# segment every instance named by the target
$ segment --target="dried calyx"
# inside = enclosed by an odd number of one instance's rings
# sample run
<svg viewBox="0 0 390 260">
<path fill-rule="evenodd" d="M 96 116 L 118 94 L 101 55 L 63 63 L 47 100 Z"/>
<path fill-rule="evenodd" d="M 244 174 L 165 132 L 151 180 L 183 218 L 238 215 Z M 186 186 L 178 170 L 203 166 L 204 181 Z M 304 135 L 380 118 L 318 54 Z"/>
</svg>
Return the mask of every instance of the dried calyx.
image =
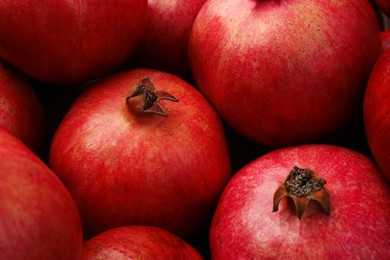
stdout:
<svg viewBox="0 0 390 260">
<path fill-rule="evenodd" d="M 138 82 L 135 86 L 134 90 L 126 99 L 127 104 L 130 99 L 138 96 L 142 95 L 142 103 L 136 107 L 143 112 L 150 113 L 154 113 L 162 116 L 167 117 L 168 115 L 159 101 L 163 100 L 167 100 L 175 102 L 178 102 L 179 100 L 169 93 L 164 91 L 156 90 L 153 84 L 147 76 Z"/>
<path fill-rule="evenodd" d="M 291 198 L 294 202 L 297 214 L 300 220 L 310 200 L 317 201 L 321 206 L 327 216 L 330 211 L 330 200 L 328 192 L 323 187 L 326 183 L 326 181 L 315 174 L 313 170 L 306 168 L 301 168 L 294 166 L 286 179 L 283 184 L 278 187 L 274 194 L 273 203 L 273 212 L 278 211 L 278 206 L 281 199 L 286 196 Z"/>
</svg>

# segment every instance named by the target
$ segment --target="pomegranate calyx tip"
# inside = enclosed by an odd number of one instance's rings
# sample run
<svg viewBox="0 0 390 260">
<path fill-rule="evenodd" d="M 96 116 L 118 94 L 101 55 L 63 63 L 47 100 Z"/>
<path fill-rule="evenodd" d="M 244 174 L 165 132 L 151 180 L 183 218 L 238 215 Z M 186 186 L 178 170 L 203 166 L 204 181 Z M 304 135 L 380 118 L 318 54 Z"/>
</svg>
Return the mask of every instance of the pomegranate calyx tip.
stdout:
<svg viewBox="0 0 390 260">
<path fill-rule="evenodd" d="M 329 215 L 330 211 L 330 198 L 328 192 L 324 188 L 326 181 L 315 174 L 314 171 L 308 168 L 300 168 L 295 165 L 290 172 L 286 179 L 277 189 L 274 194 L 273 203 L 273 212 L 279 211 L 278 210 L 280 200 L 284 197 L 289 197 L 293 200 L 297 214 L 298 218 L 301 219 L 305 211 L 310 200 L 317 201 L 321 206 L 325 214 Z"/>
<path fill-rule="evenodd" d="M 126 103 L 129 103 L 130 99 L 138 96 L 142 95 L 142 104 L 136 107 L 143 112 L 148 113 L 154 113 L 162 116 L 167 118 L 168 115 L 163 107 L 160 103 L 161 100 L 166 100 L 174 102 L 178 102 L 179 100 L 171 94 L 165 91 L 155 90 L 155 87 L 148 77 L 145 77 L 138 82 L 134 87 L 135 87 L 134 91 L 126 98 Z"/>
</svg>

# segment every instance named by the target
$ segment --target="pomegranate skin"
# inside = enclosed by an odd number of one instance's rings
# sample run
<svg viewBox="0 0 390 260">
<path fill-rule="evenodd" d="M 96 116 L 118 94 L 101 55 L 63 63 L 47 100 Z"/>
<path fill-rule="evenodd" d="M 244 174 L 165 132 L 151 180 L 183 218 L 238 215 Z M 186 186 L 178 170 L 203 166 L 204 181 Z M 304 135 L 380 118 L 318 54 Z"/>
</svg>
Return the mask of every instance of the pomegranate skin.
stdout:
<svg viewBox="0 0 390 260">
<path fill-rule="evenodd" d="M 253 161 L 236 173 L 223 192 L 214 216 L 210 232 L 210 246 L 213 259 L 353 259 L 357 257 L 364 259 L 388 259 L 390 255 L 390 221 L 390 187 L 374 162 L 358 152 L 341 147 L 326 145 L 304 145 L 275 150 Z M 300 221 L 291 200 L 287 198 L 282 199 L 277 212 L 272 212 L 273 196 L 278 187 L 284 181 L 294 165 L 303 168 L 309 168 L 326 181 L 324 187 L 330 195 L 330 215 L 326 215 L 317 202 L 310 201 Z"/>
<path fill-rule="evenodd" d="M 108 230 L 98 235 L 87 240 L 84 244 L 81 260 L 100 259 L 185 259 L 200 260 L 204 258 L 188 243 L 176 236 L 162 229 L 150 226 L 124 226 Z"/>
<path fill-rule="evenodd" d="M 26 77 L 21 73 L 0 63 L 0 126 L 5 128 L 12 134 L 19 139 L 31 149 L 37 152 L 42 146 L 45 130 L 45 116 L 43 108 L 34 89 Z"/>
<path fill-rule="evenodd" d="M 366 82 L 370 72 L 381 52 L 378 21 L 370 3 L 365 0 L 343 0 L 337 1 L 319 0 L 302 0 L 294 1 L 210 0 L 203 5 L 196 18 L 191 32 L 189 46 L 189 59 L 194 78 L 198 87 L 230 126 L 246 137 L 268 147 L 277 147 L 314 142 L 326 137 L 355 120 L 358 115 Z"/>
<path fill-rule="evenodd" d="M 59 84 L 65 84 L 78 83 L 102 77 L 114 71 L 128 59 L 138 45 L 145 30 L 147 22 L 147 0 L 101 0 L 89 1 L 85 0 L 75 1 L 41 0 L 21 0 L 19 1 L 1 1 L 0 6 L 0 12 L 2 16 L 0 23 L 0 58 L 8 62 L 28 75 L 41 81 Z"/>
<path fill-rule="evenodd" d="M 381 56 L 373 69 L 369 80 L 364 98 L 363 110 L 365 130 L 368 144 L 373 155 L 384 175 L 390 180 L 390 120 L 389 122 L 390 106 L 390 49 L 387 49 Z"/>
<path fill-rule="evenodd" d="M 0 126 L 0 175 L 1 179 L 0 186 L 0 259 L 27 260 L 49 260 L 53 259 L 64 260 L 80 259 L 83 243 L 83 234 L 80 216 L 76 205 L 68 191 L 53 172 L 26 146 L 18 139 Z"/>
<path fill-rule="evenodd" d="M 163 228 L 180 237 L 188 237 L 193 236 L 205 228 L 213 214 L 213 210 L 222 191 L 231 176 L 230 160 L 223 127 L 218 115 L 200 93 L 185 81 L 171 74 L 147 69 L 127 71 L 113 75 L 98 82 L 92 86 L 78 98 L 62 121 L 55 134 L 51 145 L 49 159 L 51 167 L 69 189 L 79 207 L 86 232 L 93 235 L 115 227 L 127 225 L 150 225 Z M 180 102 L 160 101 L 169 117 L 143 112 L 137 109 L 135 104 L 127 105 L 126 98 L 130 95 L 132 86 L 145 77 L 149 77 L 157 90 L 167 91 L 177 98 Z"/>
<path fill-rule="evenodd" d="M 130 61 L 134 63 L 136 67 L 143 67 L 161 70 L 167 72 L 174 74 L 186 79 L 191 78 L 191 73 L 188 60 L 188 45 L 190 32 L 196 16 L 198 12 L 206 0 L 148 0 L 148 8 L 149 22 L 142 40 Z"/>
</svg>

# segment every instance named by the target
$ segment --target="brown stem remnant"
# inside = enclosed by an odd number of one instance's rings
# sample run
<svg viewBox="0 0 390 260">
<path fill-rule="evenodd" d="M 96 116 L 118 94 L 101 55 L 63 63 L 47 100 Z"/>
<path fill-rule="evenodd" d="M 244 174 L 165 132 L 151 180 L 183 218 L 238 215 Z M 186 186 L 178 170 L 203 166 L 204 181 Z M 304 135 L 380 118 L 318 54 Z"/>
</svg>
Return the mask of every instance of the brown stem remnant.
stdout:
<svg viewBox="0 0 390 260">
<path fill-rule="evenodd" d="M 143 112 L 155 113 L 164 117 L 167 117 L 168 115 L 159 101 L 163 100 L 167 100 L 175 102 L 178 102 L 179 100 L 169 93 L 164 91 L 155 90 L 155 88 L 153 84 L 148 77 L 145 77 L 136 84 L 135 89 L 126 99 L 126 103 L 128 103 L 130 99 L 140 95 L 144 96 L 143 97 L 143 103 L 136 107 Z"/>
<path fill-rule="evenodd" d="M 294 166 L 286 179 L 283 184 L 278 187 L 274 194 L 273 203 L 273 212 L 278 211 L 278 206 L 281 199 L 286 196 L 291 198 L 294 202 L 297 214 L 300 220 L 310 200 L 317 201 L 321 206 L 325 214 L 329 215 L 330 209 L 330 198 L 328 193 L 323 187 L 326 183 L 326 181 L 315 174 L 313 170 L 306 168 L 301 168 Z"/>
</svg>

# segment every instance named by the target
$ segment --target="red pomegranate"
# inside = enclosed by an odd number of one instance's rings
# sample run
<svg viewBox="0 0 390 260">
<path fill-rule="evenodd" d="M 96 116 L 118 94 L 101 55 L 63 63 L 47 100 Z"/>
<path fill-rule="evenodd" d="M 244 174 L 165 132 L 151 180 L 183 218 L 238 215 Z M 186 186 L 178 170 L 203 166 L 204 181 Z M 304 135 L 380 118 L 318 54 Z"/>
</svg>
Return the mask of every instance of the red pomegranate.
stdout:
<svg viewBox="0 0 390 260">
<path fill-rule="evenodd" d="M 196 16 L 198 12 L 206 0 L 148 0 L 148 7 L 149 22 L 142 41 L 135 53 L 135 57 L 131 57 L 130 61 L 136 60 L 135 62 L 137 66 L 145 67 L 162 70 L 185 78 L 189 78 L 191 74 L 188 59 L 188 45 L 190 32 Z"/>
<path fill-rule="evenodd" d="M 364 98 L 364 106 L 363 108 L 365 129 L 368 143 L 373 155 L 386 177 L 390 180 L 390 119 L 389 121 L 390 110 L 390 49 L 387 49 L 382 55 L 375 66 L 372 72 L 369 80 Z"/>
<path fill-rule="evenodd" d="M 69 193 L 57 177 L 30 149 L 4 129 L 0 128 L 0 202 L 0 259 L 24 260 L 29 259 L 56 259 L 71 260 L 78 259 L 81 254 L 83 243 L 82 229 L 80 216 L 74 201 Z"/>
<path fill-rule="evenodd" d="M 217 207 L 210 231 L 211 254 L 213 259 L 350 259 L 356 258 L 369 259 L 390 259 L 390 210 L 390 186 L 377 167 L 369 158 L 355 151 L 341 147 L 326 145 L 305 145 L 278 149 L 259 157 L 240 170 L 231 180 L 224 191 Z"/>
<path fill-rule="evenodd" d="M 147 19 L 147 0 L 104 0 L 92 1 L 21 0 L 17 1 L 3 1 L 0 8 L 1 17 L 0 22 L 0 58 L 4 59 L 25 73 L 41 81 L 64 84 L 69 83 L 76 83 L 101 77 L 115 70 L 126 61 L 133 52 L 139 42 L 146 27 Z"/>
<path fill-rule="evenodd" d="M 189 244 L 180 238 L 160 228 L 149 226 L 124 226 L 108 230 L 86 241 L 84 245 L 81 260 L 104 259 L 184 259 L 199 260 L 203 259 L 199 252 Z"/>
<path fill-rule="evenodd" d="M 199 88 L 227 122 L 231 126 L 245 137 L 269 147 L 278 147 L 311 142 L 330 135 L 352 121 L 358 114 L 358 108 L 362 101 L 364 87 L 370 72 L 381 52 L 378 20 L 368 0 L 342 0 L 338 1 L 318 0 L 277 1 L 265 0 L 260 1 L 244 0 L 209 0 L 202 7 L 195 20 L 190 37 L 189 48 L 190 63 L 195 80 Z"/>
<path fill-rule="evenodd" d="M 41 147 L 45 130 L 45 120 L 44 111 L 36 93 L 30 83 L 24 75 L 8 67 L 0 62 L 0 126 L 3 127 L 26 144 L 30 148 L 36 151 Z"/>
<path fill-rule="evenodd" d="M 68 188 L 78 204 L 86 230 L 93 235 L 115 227 L 127 225 L 150 225 L 163 228 L 176 235 L 189 237 L 206 227 L 217 201 L 231 174 L 230 161 L 223 127 L 217 114 L 202 95 L 193 87 L 176 76 L 158 71 L 145 69 L 139 69 L 118 73 L 102 80 L 93 85 L 77 99 L 61 123 L 54 136 L 50 151 L 50 165 Z"/>
</svg>

